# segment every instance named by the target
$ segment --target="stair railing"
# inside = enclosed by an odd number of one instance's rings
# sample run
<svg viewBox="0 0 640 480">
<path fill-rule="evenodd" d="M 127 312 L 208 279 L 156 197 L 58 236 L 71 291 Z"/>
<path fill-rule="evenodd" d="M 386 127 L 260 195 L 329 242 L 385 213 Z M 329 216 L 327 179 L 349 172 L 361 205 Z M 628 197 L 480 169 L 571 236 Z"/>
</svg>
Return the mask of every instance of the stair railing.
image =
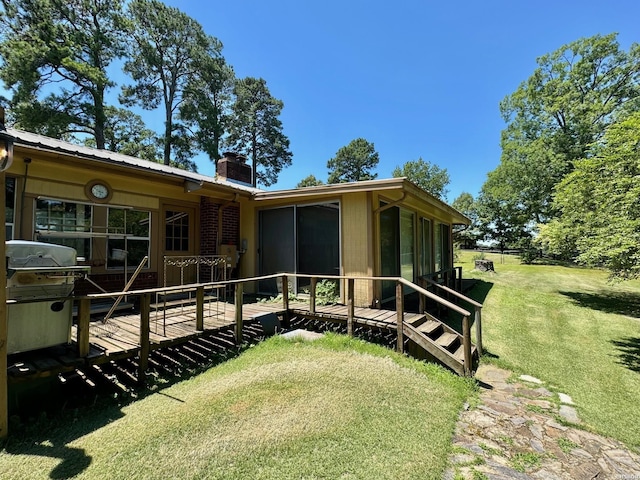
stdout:
<svg viewBox="0 0 640 480">
<path fill-rule="evenodd" d="M 422 277 L 422 280 L 435 287 L 442 290 L 450 295 L 460 299 L 466 302 L 474 307 L 474 323 L 476 331 L 476 346 L 478 350 L 478 354 L 482 356 L 482 322 L 481 318 L 482 308 L 482 304 L 464 295 L 463 294 L 448 287 L 440 284 L 427 277 Z"/>
</svg>

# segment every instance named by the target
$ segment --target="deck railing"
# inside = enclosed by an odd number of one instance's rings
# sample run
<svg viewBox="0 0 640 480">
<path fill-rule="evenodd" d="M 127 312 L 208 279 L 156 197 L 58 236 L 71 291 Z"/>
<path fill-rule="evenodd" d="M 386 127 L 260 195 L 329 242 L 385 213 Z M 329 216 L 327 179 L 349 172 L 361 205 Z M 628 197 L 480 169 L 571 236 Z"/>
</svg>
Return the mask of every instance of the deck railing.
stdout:
<svg viewBox="0 0 640 480">
<path fill-rule="evenodd" d="M 440 296 L 403 278 L 398 277 L 324 276 L 286 273 L 224 281 L 140 290 L 126 292 L 130 296 L 139 296 L 140 314 L 140 373 L 144 372 L 148 364 L 150 320 L 150 302 L 153 294 L 169 294 L 174 291 L 195 291 L 196 321 L 196 330 L 200 331 L 204 330 L 204 319 L 205 289 L 235 286 L 235 323 L 234 330 L 236 341 L 239 345 L 243 340 L 243 308 L 245 284 L 265 280 L 281 278 L 282 282 L 282 308 L 284 312 L 289 312 L 289 281 L 293 278 L 310 278 L 309 299 L 309 313 L 315 313 L 317 304 L 317 285 L 319 279 L 345 282 L 345 303 L 347 307 L 346 332 L 353 336 L 355 317 L 355 281 L 376 282 L 396 282 L 397 350 L 404 353 L 404 339 L 406 335 L 411 335 L 413 327 L 404 321 L 404 302 L 407 290 L 415 292 L 422 298 L 428 299 L 449 310 L 462 315 L 462 330 L 465 374 L 471 375 L 472 349 L 470 322 L 471 312 Z M 114 296 L 114 292 L 107 294 L 93 294 L 78 298 L 77 341 L 79 356 L 86 357 L 89 353 L 90 304 L 92 300 Z M 478 341 L 481 345 L 480 304 L 444 286 L 440 286 L 450 293 L 472 304 L 476 309 L 475 321 Z"/>
</svg>

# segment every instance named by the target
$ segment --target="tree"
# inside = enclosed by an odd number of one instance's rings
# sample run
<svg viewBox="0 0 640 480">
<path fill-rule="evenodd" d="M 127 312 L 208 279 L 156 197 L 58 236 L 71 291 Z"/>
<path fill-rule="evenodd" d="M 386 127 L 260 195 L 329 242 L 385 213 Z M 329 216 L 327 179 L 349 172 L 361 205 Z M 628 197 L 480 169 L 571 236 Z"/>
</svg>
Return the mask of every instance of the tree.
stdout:
<svg viewBox="0 0 640 480">
<path fill-rule="evenodd" d="M 392 173 L 392 177 L 405 177 L 426 191 L 440 199 L 445 201 L 448 191 L 446 188 L 450 181 L 450 177 L 446 169 L 443 169 L 429 162 L 420 158 L 416 161 L 408 161 L 401 167 L 397 166 Z"/>
<path fill-rule="evenodd" d="M 187 131 L 174 119 L 184 99 L 184 94 L 195 75 L 205 55 L 215 55 L 221 53 L 211 46 L 219 44 L 207 36 L 199 23 L 176 8 L 167 6 L 158 0 L 132 0 L 128 7 L 128 11 L 133 23 L 128 59 L 124 65 L 124 71 L 132 77 L 134 84 L 123 87 L 121 101 L 126 105 L 139 105 L 148 110 L 154 110 L 160 106 L 164 107 L 165 126 L 163 136 L 163 160 L 168 166 L 172 159 L 172 147 L 188 148 L 182 157 L 188 156 L 191 142 L 183 137 Z"/>
<path fill-rule="evenodd" d="M 606 267 L 616 279 L 640 278 L 640 181 L 640 111 L 632 114 L 626 119 L 608 128 L 602 141 L 595 148 L 593 156 L 575 162 L 575 169 L 558 185 L 555 201 L 558 208 L 562 213 L 561 217 L 550 225 L 552 231 L 546 237 L 552 240 L 564 236 L 570 245 L 574 245 L 578 253 L 577 260 L 585 265 Z"/>
<path fill-rule="evenodd" d="M 328 161 L 327 166 L 329 172 L 328 183 L 330 184 L 371 180 L 376 178 L 378 174 L 372 174 L 371 171 L 376 168 L 379 162 L 379 155 L 375 150 L 374 145 L 363 138 L 357 138 L 352 141 L 346 146 L 341 148 L 337 151 L 336 156 Z"/>
<path fill-rule="evenodd" d="M 598 35 L 573 42 L 537 59 L 538 67 L 530 78 L 521 84 L 517 90 L 502 101 L 500 107 L 507 126 L 503 132 L 501 141 L 502 151 L 501 163 L 497 169 L 504 182 L 503 199 L 518 208 L 522 212 L 523 228 L 528 222 L 545 223 L 558 215 L 551 200 L 554 188 L 573 168 L 578 159 L 589 157 L 591 146 L 600 141 L 609 126 L 640 107 L 640 45 L 634 44 L 627 53 L 619 47 L 615 34 L 603 36 Z"/>
<path fill-rule="evenodd" d="M 453 201 L 452 205 L 455 209 L 464 214 L 472 222 L 467 226 L 459 225 L 455 226 L 452 233 L 455 244 L 461 245 L 465 248 L 474 248 L 478 240 L 482 238 L 483 234 L 480 230 L 476 201 L 470 193 L 463 192 Z"/>
<path fill-rule="evenodd" d="M 16 126 L 57 138 L 69 138 L 72 134 L 92 135 L 98 148 L 104 148 L 104 131 L 107 118 L 105 111 L 105 91 L 114 85 L 107 75 L 107 67 L 124 53 L 124 36 L 126 32 L 121 0 L 2 0 L 3 11 L 0 20 L 0 54 L 4 64 L 0 74 L 7 88 L 12 90 L 11 108 L 16 120 Z"/>
<path fill-rule="evenodd" d="M 318 179 L 312 174 L 311 174 L 300 181 L 296 186 L 296 188 L 299 188 L 315 186 L 319 186 L 324 184 L 324 182 Z"/>
<path fill-rule="evenodd" d="M 193 137 L 199 150 L 204 151 L 215 164 L 217 169 L 217 161 L 221 158 L 220 151 L 223 136 L 229 121 L 235 77 L 232 67 L 226 64 L 225 59 L 219 55 L 222 47 L 219 41 L 210 36 L 209 53 L 202 58 L 198 69 L 186 88 L 185 99 L 179 108 L 179 119 L 195 131 Z"/>
<path fill-rule="evenodd" d="M 276 182 L 279 172 L 285 167 L 291 165 L 292 154 L 289 150 L 289 140 L 284 134 L 279 116 L 284 106 L 283 102 L 271 96 L 264 79 L 248 77 L 236 82 L 234 90 L 235 101 L 232 107 L 232 111 L 229 121 L 228 136 L 225 143 L 230 149 L 243 154 L 252 159 L 253 171 L 253 185 L 261 184 L 265 186 L 270 186 Z"/>
<path fill-rule="evenodd" d="M 146 127 L 142 118 L 138 115 L 130 111 L 125 109 L 109 106 L 105 108 L 107 119 L 104 131 L 105 143 L 104 148 L 111 151 L 116 152 L 135 157 L 157 162 L 161 159 L 158 140 L 154 132 Z M 89 138 L 84 141 L 85 146 L 96 147 L 94 138 Z"/>
<path fill-rule="evenodd" d="M 485 239 L 497 242 L 502 253 L 509 247 L 515 247 L 523 238 L 530 238 L 530 230 L 521 206 L 511 201 L 504 191 L 506 187 L 494 170 L 489 173 L 488 179 L 483 186 L 476 203 L 476 209 L 478 217 L 478 227 Z"/>
</svg>

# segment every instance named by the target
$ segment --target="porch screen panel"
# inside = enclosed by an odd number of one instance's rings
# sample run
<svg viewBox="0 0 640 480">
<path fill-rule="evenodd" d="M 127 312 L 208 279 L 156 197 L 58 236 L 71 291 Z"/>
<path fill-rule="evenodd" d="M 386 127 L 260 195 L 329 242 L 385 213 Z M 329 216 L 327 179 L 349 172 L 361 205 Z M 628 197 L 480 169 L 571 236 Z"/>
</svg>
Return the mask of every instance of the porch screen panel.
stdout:
<svg viewBox="0 0 640 480">
<path fill-rule="evenodd" d="M 420 275 L 426 275 L 432 272 L 432 244 L 431 221 L 423 217 L 421 220 L 421 268 Z"/>
<path fill-rule="evenodd" d="M 396 206 L 380 212 L 380 244 L 381 266 L 381 275 L 396 277 L 400 275 L 400 264 L 399 253 L 400 249 L 399 230 L 399 210 Z M 395 297 L 395 282 L 385 281 L 382 284 L 382 300 L 391 299 Z"/>
<path fill-rule="evenodd" d="M 414 252 L 415 246 L 414 223 L 414 214 L 408 211 L 401 210 L 400 215 L 400 272 L 402 277 L 407 280 L 413 282 L 414 280 Z"/>
<path fill-rule="evenodd" d="M 259 255 L 259 266 L 261 275 L 286 272 L 295 272 L 295 221 L 293 207 L 261 211 L 259 215 L 260 240 Z M 259 292 L 273 295 L 278 294 L 277 283 L 275 279 L 259 281 Z"/>
<path fill-rule="evenodd" d="M 442 224 L 437 223 L 435 227 L 434 237 L 435 243 L 435 249 L 434 247 L 435 255 L 435 273 L 443 269 L 442 258 Z"/>
<path fill-rule="evenodd" d="M 298 207 L 296 211 L 297 225 L 297 272 L 316 275 L 338 275 L 340 262 L 339 241 L 339 211 L 337 203 L 329 205 L 319 205 Z M 304 287 L 310 285 L 310 279 L 301 277 L 298 281 L 298 291 Z"/>
<path fill-rule="evenodd" d="M 449 225 L 441 224 L 441 229 L 442 261 L 442 270 L 450 269 L 452 266 L 450 234 L 450 229 Z"/>
</svg>

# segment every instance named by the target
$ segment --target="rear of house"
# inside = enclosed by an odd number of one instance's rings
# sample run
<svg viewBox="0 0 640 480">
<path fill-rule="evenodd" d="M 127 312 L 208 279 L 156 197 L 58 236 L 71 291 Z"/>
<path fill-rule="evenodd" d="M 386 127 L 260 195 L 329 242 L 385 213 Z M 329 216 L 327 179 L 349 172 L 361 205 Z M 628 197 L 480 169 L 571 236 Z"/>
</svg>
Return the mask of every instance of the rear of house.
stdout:
<svg viewBox="0 0 640 480">
<path fill-rule="evenodd" d="M 7 173 L 6 188 L 7 213 L 6 218 L 7 239 L 35 240 L 70 246 L 76 249 L 83 265 L 91 266 L 90 281 L 78 283 L 77 294 L 95 291 L 93 283 L 108 291 L 121 291 L 134 269 L 142 265 L 133 289 L 216 280 L 201 273 L 197 267 L 172 268 L 165 259 L 218 255 L 226 256 L 226 277 L 248 277 L 284 272 L 332 276 L 400 276 L 415 282 L 422 276 L 449 270 L 453 264 L 451 232 L 453 225 L 469 223 L 466 217 L 405 179 L 378 180 L 267 192 L 250 187 L 251 169 L 242 157 L 230 153 L 218 162 L 218 176 L 211 177 L 107 151 L 88 148 L 26 132 L 10 130 L 15 137 L 15 160 Z M 392 282 L 357 282 L 356 303 L 362 306 L 380 306 L 394 296 Z M 274 295 L 279 290 L 275 281 L 257 282 L 252 293 Z M 310 279 L 298 278 L 293 286 L 295 293 L 304 292 Z"/>
</svg>

